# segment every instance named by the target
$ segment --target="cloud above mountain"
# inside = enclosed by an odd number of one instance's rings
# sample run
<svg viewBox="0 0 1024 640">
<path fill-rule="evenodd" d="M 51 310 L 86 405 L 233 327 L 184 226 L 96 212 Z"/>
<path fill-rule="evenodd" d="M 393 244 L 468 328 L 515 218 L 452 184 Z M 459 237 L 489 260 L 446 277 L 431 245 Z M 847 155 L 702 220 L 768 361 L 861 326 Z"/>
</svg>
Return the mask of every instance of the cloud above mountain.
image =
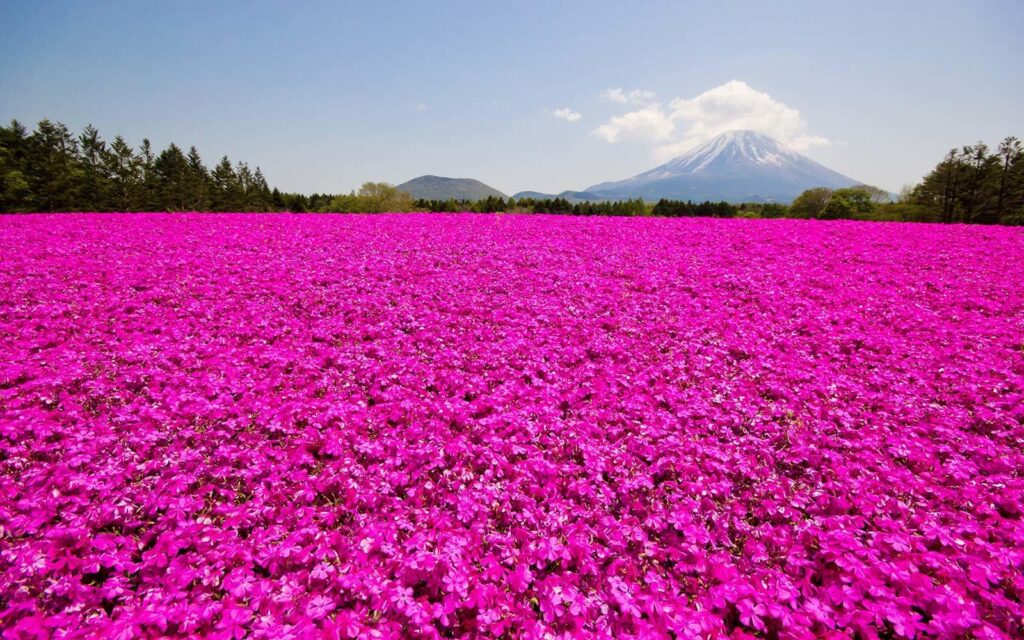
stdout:
<svg viewBox="0 0 1024 640">
<path fill-rule="evenodd" d="M 768 93 L 756 90 L 742 81 L 732 80 L 691 98 L 675 98 L 666 105 L 653 100 L 653 92 L 636 90 L 627 93 L 620 89 L 609 89 L 602 96 L 619 104 L 635 104 L 638 108 L 612 117 L 590 133 L 610 143 L 633 139 L 653 143 L 655 158 L 667 159 L 705 142 L 726 131 L 735 130 L 754 130 L 770 135 L 797 151 L 805 151 L 811 147 L 829 144 L 827 138 L 807 133 L 807 124 L 797 110 L 771 97 Z"/>
<path fill-rule="evenodd" d="M 647 90 L 642 90 L 638 89 L 627 92 L 620 88 L 608 88 L 602 95 L 605 99 L 622 104 L 646 104 L 652 101 L 655 96 L 654 92 Z"/>
<path fill-rule="evenodd" d="M 624 140 L 633 139 L 646 140 L 654 142 L 665 142 L 670 140 L 676 125 L 664 110 L 660 104 L 651 104 L 612 118 L 592 131 L 592 134 L 610 143 L 614 143 Z"/>
</svg>

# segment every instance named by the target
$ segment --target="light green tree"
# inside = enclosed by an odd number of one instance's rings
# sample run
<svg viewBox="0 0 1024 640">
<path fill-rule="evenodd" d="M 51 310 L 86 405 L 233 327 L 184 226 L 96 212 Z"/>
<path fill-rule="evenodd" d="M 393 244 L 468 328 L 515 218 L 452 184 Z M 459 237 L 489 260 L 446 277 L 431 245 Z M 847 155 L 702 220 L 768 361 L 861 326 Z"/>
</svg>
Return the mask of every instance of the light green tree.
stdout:
<svg viewBox="0 0 1024 640">
<path fill-rule="evenodd" d="M 829 203 L 832 196 L 832 190 L 824 187 L 807 189 L 794 200 L 789 209 L 790 213 L 795 217 L 816 218 L 821 217 Z"/>
<path fill-rule="evenodd" d="M 385 182 L 365 182 L 358 191 L 358 204 L 359 210 L 368 213 L 394 212 L 411 211 L 413 207 L 413 200 L 410 194 L 399 190 L 394 186 Z"/>
</svg>

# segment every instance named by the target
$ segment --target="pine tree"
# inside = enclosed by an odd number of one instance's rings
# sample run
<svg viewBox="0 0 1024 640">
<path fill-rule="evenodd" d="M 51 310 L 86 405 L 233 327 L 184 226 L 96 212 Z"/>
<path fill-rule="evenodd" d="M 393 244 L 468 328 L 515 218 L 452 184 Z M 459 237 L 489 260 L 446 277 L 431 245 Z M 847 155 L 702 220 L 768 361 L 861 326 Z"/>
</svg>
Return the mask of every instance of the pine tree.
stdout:
<svg viewBox="0 0 1024 640">
<path fill-rule="evenodd" d="M 79 188 L 82 172 L 77 159 L 77 142 L 65 125 L 44 119 L 38 123 L 36 130 L 29 136 L 28 180 L 30 189 L 33 196 L 32 208 L 39 211 L 69 211 L 79 207 Z"/>
<path fill-rule="evenodd" d="M 253 211 L 258 211 L 262 212 L 271 210 L 272 204 L 272 195 L 268 184 L 260 168 L 257 167 L 253 175 L 251 194 L 249 199 L 250 209 Z"/>
<path fill-rule="evenodd" d="M 210 191 L 211 183 L 209 172 L 203 164 L 199 153 L 196 147 L 192 145 L 187 156 L 186 197 L 188 208 L 195 211 L 204 211 L 209 209 L 211 205 Z"/>
<path fill-rule="evenodd" d="M 276 186 L 271 193 L 271 211 L 284 211 L 288 209 L 285 198 L 279 190 Z"/>
<path fill-rule="evenodd" d="M 111 202 L 114 209 L 120 211 L 135 211 L 144 209 L 146 204 L 143 189 L 143 161 L 125 141 L 121 136 L 117 136 L 111 144 L 110 150 L 106 158 L 107 170 L 111 183 Z"/>
<path fill-rule="evenodd" d="M 155 159 L 150 141 L 144 137 L 140 150 L 140 166 L 142 177 L 140 192 L 139 210 L 146 211 L 156 211 L 163 210 L 163 205 L 159 202 L 157 178 L 154 168 Z"/>
<path fill-rule="evenodd" d="M 97 129 L 90 124 L 86 126 L 78 139 L 82 172 L 79 208 L 88 211 L 110 211 L 110 203 L 111 181 L 107 171 L 108 164 L 107 159 L 109 152 Z"/>
<path fill-rule="evenodd" d="M 996 206 L 996 214 L 1000 217 L 1012 212 L 1007 209 L 1011 207 L 1012 197 L 1016 187 L 1013 183 L 1013 168 L 1024 160 L 1024 147 L 1018 138 L 1011 136 L 1004 139 L 998 149 L 999 171 L 999 179 Z"/>
<path fill-rule="evenodd" d="M 189 167 L 187 159 L 179 147 L 172 142 L 168 148 L 161 152 L 153 163 L 153 169 L 157 209 L 169 211 L 185 211 L 189 209 Z"/>
<path fill-rule="evenodd" d="M 987 207 L 989 197 L 993 192 L 991 180 L 994 176 L 995 158 L 989 155 L 987 145 L 979 141 L 976 145 L 964 147 L 961 155 L 966 159 L 967 167 L 963 190 L 961 222 L 989 222 Z"/>
<path fill-rule="evenodd" d="M 216 211 L 238 211 L 243 208 L 244 192 L 238 177 L 229 158 L 225 155 L 211 173 L 212 193 L 212 208 Z"/>
<path fill-rule="evenodd" d="M 246 162 L 238 162 L 236 165 L 236 172 L 241 190 L 242 195 L 241 204 L 238 211 L 252 211 L 253 182 L 254 177 Z"/>
<path fill-rule="evenodd" d="M 31 209 L 31 193 L 28 178 L 27 160 L 29 153 L 28 132 L 17 120 L 12 120 L 9 126 L 0 128 L 0 211 L 4 212 L 27 211 Z"/>
</svg>

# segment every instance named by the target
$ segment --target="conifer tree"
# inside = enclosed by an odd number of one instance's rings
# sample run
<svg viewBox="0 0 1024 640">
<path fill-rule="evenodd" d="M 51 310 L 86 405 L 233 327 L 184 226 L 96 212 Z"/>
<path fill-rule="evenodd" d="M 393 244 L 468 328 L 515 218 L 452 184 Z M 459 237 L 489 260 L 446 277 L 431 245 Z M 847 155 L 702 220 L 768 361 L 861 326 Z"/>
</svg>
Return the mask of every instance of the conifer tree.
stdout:
<svg viewBox="0 0 1024 640">
<path fill-rule="evenodd" d="M 13 119 L 8 127 L 0 127 L 0 211 L 11 212 L 26 211 L 31 208 L 31 193 L 28 177 L 27 159 L 29 154 L 28 145 L 28 134 L 24 126 Z"/>
<path fill-rule="evenodd" d="M 126 142 L 121 136 L 117 136 L 111 144 L 109 152 L 106 157 L 107 171 L 110 181 L 111 202 L 114 210 L 121 211 L 136 211 L 145 207 L 143 189 L 143 173 L 142 160 Z"/>
<path fill-rule="evenodd" d="M 110 211 L 110 181 L 107 172 L 108 163 L 107 158 L 109 152 L 97 129 L 90 124 L 86 126 L 78 139 L 82 174 L 80 188 L 80 203 L 78 208 L 87 211 Z"/>
</svg>

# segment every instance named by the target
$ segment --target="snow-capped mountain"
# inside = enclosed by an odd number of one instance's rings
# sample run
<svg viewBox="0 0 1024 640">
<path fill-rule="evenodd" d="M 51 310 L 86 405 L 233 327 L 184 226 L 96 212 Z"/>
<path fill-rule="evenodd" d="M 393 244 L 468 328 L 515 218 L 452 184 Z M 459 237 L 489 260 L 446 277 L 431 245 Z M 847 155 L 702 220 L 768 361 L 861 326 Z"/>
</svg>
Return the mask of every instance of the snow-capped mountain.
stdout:
<svg viewBox="0 0 1024 640">
<path fill-rule="evenodd" d="M 750 130 L 725 132 L 710 141 L 653 169 L 624 180 L 600 183 L 585 190 L 607 199 L 616 199 L 641 197 L 649 201 L 664 198 L 675 200 L 749 202 L 762 201 L 789 202 L 806 189 L 816 187 L 838 188 L 852 186 L 859 183 L 795 152 L 770 136 Z"/>
</svg>

